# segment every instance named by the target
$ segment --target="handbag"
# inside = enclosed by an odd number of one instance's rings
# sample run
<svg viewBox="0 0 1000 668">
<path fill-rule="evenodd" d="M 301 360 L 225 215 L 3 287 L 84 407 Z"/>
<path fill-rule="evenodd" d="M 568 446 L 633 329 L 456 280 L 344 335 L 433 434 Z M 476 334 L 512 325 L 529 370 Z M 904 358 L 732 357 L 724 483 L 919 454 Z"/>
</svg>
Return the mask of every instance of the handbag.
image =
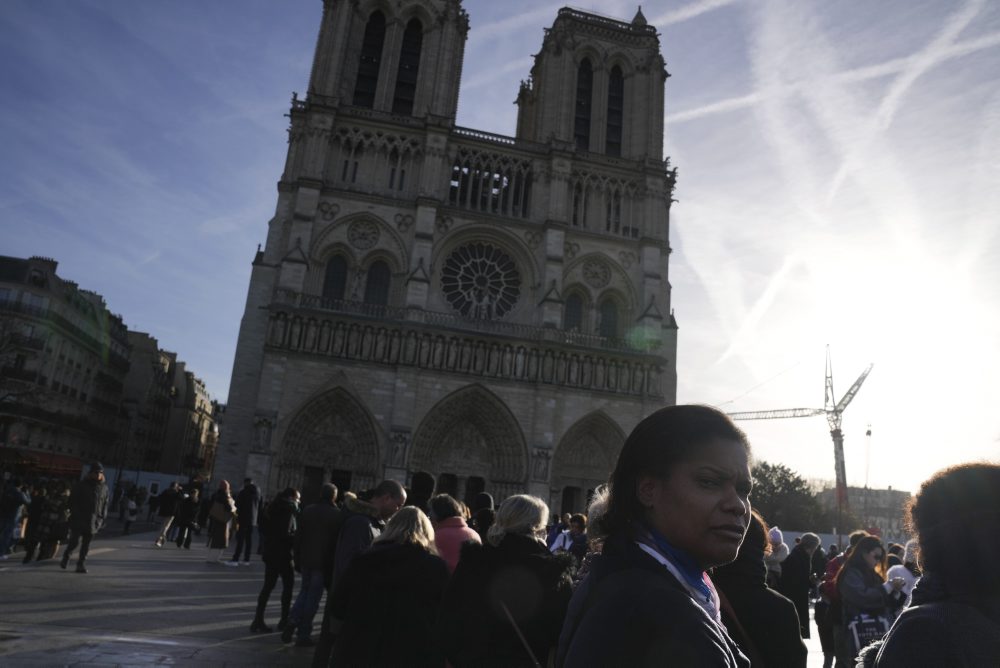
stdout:
<svg viewBox="0 0 1000 668">
<path fill-rule="evenodd" d="M 209 515 L 212 520 L 222 524 L 227 524 L 230 520 L 233 514 L 230 508 L 225 504 L 219 501 L 215 501 L 211 507 Z"/>
<path fill-rule="evenodd" d="M 891 623 L 888 617 L 884 615 L 871 615 L 862 613 L 857 615 L 847 623 L 848 637 L 852 645 L 852 656 L 856 657 L 861 650 L 873 642 L 881 640 L 890 629 Z"/>
</svg>

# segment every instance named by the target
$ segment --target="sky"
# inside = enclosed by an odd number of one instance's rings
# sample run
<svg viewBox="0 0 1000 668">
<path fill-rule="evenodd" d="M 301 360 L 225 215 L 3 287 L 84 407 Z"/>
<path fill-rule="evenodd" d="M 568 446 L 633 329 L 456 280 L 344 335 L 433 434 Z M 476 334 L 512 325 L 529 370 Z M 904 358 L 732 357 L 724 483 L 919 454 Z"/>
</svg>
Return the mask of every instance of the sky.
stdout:
<svg viewBox="0 0 1000 668">
<path fill-rule="evenodd" d="M 671 219 L 673 308 L 679 325 L 678 401 L 715 404 L 728 412 L 823 406 L 826 345 L 830 350 L 838 400 L 870 362 L 875 366 L 843 418 L 848 483 L 913 490 L 934 471 L 957 462 L 1000 458 L 1000 3 L 984 0 L 660 0 L 641 7 L 648 21 L 658 28 L 668 71 L 664 152 L 680 172 Z M 205 380 L 211 395 L 225 402 L 252 259 L 273 212 L 286 149 L 287 114 L 292 91 L 305 92 L 321 11 L 321 0 L 240 0 L 149 2 L 130 0 L 6 0 L 0 26 L 0 255 L 54 257 L 60 275 L 102 295 L 131 329 L 149 332 Z M 463 127 L 513 135 L 516 92 L 562 2 L 465 0 L 470 21 L 457 123 Z M 786 465 L 810 480 L 833 478 L 833 452 L 826 421 L 821 417 L 741 422 L 759 459 Z M 638 6 L 616 0 L 577 0 L 575 6 L 630 21 Z"/>
</svg>

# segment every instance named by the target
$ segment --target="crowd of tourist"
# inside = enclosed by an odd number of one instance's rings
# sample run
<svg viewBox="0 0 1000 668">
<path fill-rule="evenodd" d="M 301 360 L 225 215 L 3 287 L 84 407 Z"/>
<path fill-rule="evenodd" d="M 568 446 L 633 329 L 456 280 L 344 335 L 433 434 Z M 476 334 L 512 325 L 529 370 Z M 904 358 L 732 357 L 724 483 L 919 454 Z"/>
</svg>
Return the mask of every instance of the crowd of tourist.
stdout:
<svg viewBox="0 0 1000 668">
<path fill-rule="evenodd" d="M 728 666 L 805 666 L 813 619 L 827 667 L 1000 666 L 1000 578 L 992 561 L 1000 551 L 1000 465 L 966 464 L 941 471 L 923 484 L 906 512 L 913 540 L 898 546 L 861 530 L 851 534 L 843 552 L 834 544 L 824 550 L 816 533 L 804 533 L 789 548 L 781 531 L 751 509 L 750 444 L 726 415 L 704 405 L 662 408 L 638 424 L 626 440 L 608 484 L 597 490 L 587 512 L 567 513 L 550 521 L 546 502 L 529 494 L 507 497 L 496 508 L 490 494 L 479 494 L 469 507 L 446 493 L 417 498 L 392 479 L 362 493 L 340 492 L 333 484 L 323 485 L 317 501 L 301 509 L 301 491 L 288 487 L 266 503 L 250 478 L 234 496 L 226 480 L 212 492 L 174 484 L 148 502 L 159 522 L 154 545 L 189 549 L 204 527 L 212 562 L 238 568 L 260 554 L 264 579 L 248 629 L 269 634 L 268 604 L 279 579 L 282 587 L 276 626 L 282 642 L 313 648 L 313 666 Z M 68 540 L 60 565 L 65 568 L 78 546 L 77 572 L 84 572 L 88 548 L 111 506 L 99 463 L 73 487 L 60 483 L 28 489 L 12 478 L 0 498 L 0 558 L 7 558 L 18 517 L 26 513 L 25 560 L 52 558 Z M 127 528 L 139 515 L 137 499 L 124 494 L 120 517 Z"/>
</svg>

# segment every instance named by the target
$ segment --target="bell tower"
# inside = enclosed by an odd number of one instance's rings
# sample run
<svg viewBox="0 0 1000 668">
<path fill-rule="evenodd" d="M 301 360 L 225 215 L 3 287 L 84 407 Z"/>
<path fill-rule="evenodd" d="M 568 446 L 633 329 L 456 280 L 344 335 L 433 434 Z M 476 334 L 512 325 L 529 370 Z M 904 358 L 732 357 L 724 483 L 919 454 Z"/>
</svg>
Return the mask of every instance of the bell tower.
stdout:
<svg viewBox="0 0 1000 668">
<path fill-rule="evenodd" d="M 640 9 L 630 24 L 566 7 L 560 10 L 552 27 L 546 30 L 541 51 L 536 56 L 529 80 L 522 83 L 517 100 L 518 107 L 517 138 L 543 143 L 555 140 L 565 142 L 580 151 L 630 159 L 662 160 L 664 85 L 667 75 L 656 29 L 648 24 Z"/>
</svg>

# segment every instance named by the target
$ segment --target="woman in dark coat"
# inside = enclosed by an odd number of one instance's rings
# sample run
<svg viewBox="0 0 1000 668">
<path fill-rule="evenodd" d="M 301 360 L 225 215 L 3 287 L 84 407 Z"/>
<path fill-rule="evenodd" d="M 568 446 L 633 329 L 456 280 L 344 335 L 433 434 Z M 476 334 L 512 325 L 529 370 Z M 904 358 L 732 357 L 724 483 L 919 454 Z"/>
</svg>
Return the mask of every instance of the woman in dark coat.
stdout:
<svg viewBox="0 0 1000 668">
<path fill-rule="evenodd" d="M 209 513 L 209 548 L 220 550 L 215 560 L 210 558 L 208 562 L 223 562 L 222 552 L 228 547 L 229 540 L 230 524 L 235 514 L 235 503 L 231 495 L 229 481 L 222 480 L 217 491 L 211 497 L 212 502 Z"/>
<path fill-rule="evenodd" d="M 611 478 L 607 512 L 597 523 L 599 532 L 607 535 L 601 556 L 595 558 L 590 574 L 576 589 L 561 636 L 557 666 L 702 666 L 748 668 L 751 663 L 729 636 L 722 622 L 719 597 L 705 571 L 735 560 L 750 518 L 749 494 L 752 486 L 747 438 L 725 414 L 706 406 L 674 406 L 660 409 L 639 423 L 626 440 Z"/>
<path fill-rule="evenodd" d="M 546 665 L 550 653 L 556 646 L 572 589 L 573 558 L 568 554 L 552 555 L 544 543 L 548 510 L 541 498 L 525 495 L 515 495 L 505 500 L 499 508 L 484 545 L 469 543 L 463 546 L 460 559 L 445 596 L 438 631 L 449 662 L 456 668 L 475 667 L 509 667 Z"/>
<path fill-rule="evenodd" d="M 334 589 L 330 610 L 340 627 L 334 646 L 331 664 L 340 667 L 382 667 L 411 666 L 417 668 L 444 668 L 444 655 L 434 636 L 433 628 L 448 579 L 447 565 L 436 553 L 433 527 L 424 512 L 413 505 L 397 511 L 368 551 L 354 558 Z"/>
<path fill-rule="evenodd" d="M 806 668 L 807 649 L 800 636 L 799 621 L 795 606 L 789 599 L 768 587 L 766 583 L 767 571 L 764 561 L 765 550 L 770 547 L 766 525 L 755 511 L 751 517 L 749 528 L 735 561 L 715 569 L 711 576 L 722 598 L 722 619 L 730 635 L 751 660 L 754 668 Z"/>
<path fill-rule="evenodd" d="M 288 618 L 294 586 L 293 555 L 299 510 L 300 494 L 298 490 L 290 487 L 286 489 L 267 506 L 259 518 L 258 526 L 262 529 L 263 540 L 262 547 L 262 556 L 265 567 L 264 584 L 259 594 L 255 616 L 250 628 L 251 632 L 262 632 L 268 633 L 273 630 L 266 625 L 264 618 L 267 603 L 279 577 L 282 581 L 281 606 L 281 616 L 278 625 L 279 630 L 284 629 Z"/>
<path fill-rule="evenodd" d="M 940 471 L 923 484 L 908 511 L 908 523 L 916 534 L 922 576 L 913 588 L 911 602 L 895 622 L 876 658 L 877 668 L 899 668 L 917 666 L 997 666 L 1000 661 L 1000 573 L 996 561 L 1000 548 L 1000 466 L 993 464 L 967 464 Z"/>
<path fill-rule="evenodd" d="M 843 566 L 836 577 L 836 588 L 840 597 L 841 619 L 846 632 L 842 643 L 837 649 L 838 661 L 844 665 L 853 666 L 858 653 L 867 643 L 857 646 L 853 639 L 852 624 L 859 620 L 859 615 L 866 615 L 872 618 L 881 618 L 887 623 L 893 618 L 894 612 L 905 598 L 901 591 L 904 582 L 901 577 L 886 583 L 886 551 L 879 537 L 869 535 L 861 539 L 849 553 Z"/>
<path fill-rule="evenodd" d="M 802 638 L 810 638 L 810 591 L 814 582 L 812 555 L 819 548 L 820 540 L 815 533 L 806 533 L 801 536 L 799 543 L 791 551 L 789 555 L 782 564 L 782 571 L 779 582 L 778 591 L 794 603 L 798 614 Z"/>
<path fill-rule="evenodd" d="M 173 524 L 178 528 L 176 542 L 178 548 L 190 549 L 193 536 L 197 526 L 197 518 L 200 506 L 200 491 L 196 488 L 191 490 L 189 494 L 183 497 L 178 504 Z"/>
</svg>

